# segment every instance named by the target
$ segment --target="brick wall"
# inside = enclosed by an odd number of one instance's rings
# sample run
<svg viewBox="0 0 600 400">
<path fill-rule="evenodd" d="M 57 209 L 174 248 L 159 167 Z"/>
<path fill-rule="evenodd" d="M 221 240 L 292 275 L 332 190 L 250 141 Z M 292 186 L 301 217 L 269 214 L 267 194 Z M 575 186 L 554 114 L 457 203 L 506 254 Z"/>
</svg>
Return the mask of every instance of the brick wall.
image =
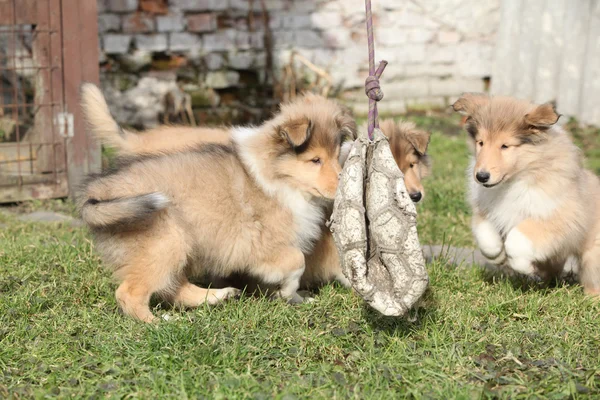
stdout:
<svg viewBox="0 0 600 400">
<path fill-rule="evenodd" d="M 150 126 L 159 122 L 152 112 L 160 114 L 162 105 L 151 107 L 152 99 L 162 96 L 163 92 L 180 88 L 191 94 L 196 112 L 200 120 L 213 116 L 231 118 L 229 105 L 239 102 L 260 108 L 260 100 L 269 96 L 266 68 L 268 55 L 265 45 L 265 30 L 271 31 L 274 72 L 279 75 L 282 64 L 289 62 L 291 50 L 296 51 L 330 73 L 341 96 L 359 112 L 365 112 L 367 103 L 362 86 L 366 75 L 367 59 L 364 6 L 363 0 L 264 0 L 269 21 L 266 25 L 259 0 L 98 0 L 103 70 L 103 82 L 113 108 L 129 108 L 118 117 L 137 125 Z M 400 113 L 411 107 L 444 106 L 463 91 L 483 91 L 490 75 L 494 39 L 499 17 L 499 0 L 484 2 L 473 0 L 373 0 L 377 58 L 390 61 L 381 84 L 387 98 L 380 103 L 381 111 Z M 146 95 L 147 102 L 135 98 Z"/>
</svg>

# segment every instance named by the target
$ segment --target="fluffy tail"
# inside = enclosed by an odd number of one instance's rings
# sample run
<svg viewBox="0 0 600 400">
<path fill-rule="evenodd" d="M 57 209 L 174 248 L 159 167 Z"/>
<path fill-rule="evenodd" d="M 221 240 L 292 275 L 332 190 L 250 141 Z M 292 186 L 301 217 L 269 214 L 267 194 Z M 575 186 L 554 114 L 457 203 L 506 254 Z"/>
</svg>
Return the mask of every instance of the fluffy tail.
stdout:
<svg viewBox="0 0 600 400">
<path fill-rule="evenodd" d="M 127 131 L 123 130 L 113 118 L 103 95 L 99 88 L 95 85 L 91 83 L 84 83 L 81 87 L 81 105 L 88 128 L 96 138 L 103 144 L 114 149 L 119 153 L 127 155 L 132 152 L 131 148 L 136 140 L 136 135 Z"/>
<path fill-rule="evenodd" d="M 130 197 L 126 197 L 108 200 L 98 200 L 93 198 L 89 198 L 83 204 L 81 208 L 81 215 L 84 222 L 94 229 L 105 229 L 125 225 L 129 225 L 145 221 L 152 217 L 156 212 L 166 208 L 170 203 L 168 198 L 163 194 L 159 192 Z"/>
</svg>

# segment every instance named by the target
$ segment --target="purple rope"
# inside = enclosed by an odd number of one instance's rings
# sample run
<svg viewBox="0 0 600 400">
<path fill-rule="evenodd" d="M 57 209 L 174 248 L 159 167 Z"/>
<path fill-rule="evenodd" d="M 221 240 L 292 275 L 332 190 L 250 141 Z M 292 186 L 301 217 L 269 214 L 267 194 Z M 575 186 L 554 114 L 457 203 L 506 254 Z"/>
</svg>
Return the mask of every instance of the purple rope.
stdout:
<svg viewBox="0 0 600 400">
<path fill-rule="evenodd" d="M 372 21 L 371 0 L 365 0 L 367 33 L 369 58 L 369 75 L 366 80 L 365 85 L 365 92 L 369 99 L 368 128 L 368 135 L 370 140 L 373 140 L 373 133 L 374 129 L 379 127 L 378 122 L 378 113 L 376 103 L 383 98 L 383 93 L 379 84 L 379 79 L 388 63 L 384 60 L 380 61 L 379 67 L 375 71 L 375 63 L 373 30 Z"/>
</svg>

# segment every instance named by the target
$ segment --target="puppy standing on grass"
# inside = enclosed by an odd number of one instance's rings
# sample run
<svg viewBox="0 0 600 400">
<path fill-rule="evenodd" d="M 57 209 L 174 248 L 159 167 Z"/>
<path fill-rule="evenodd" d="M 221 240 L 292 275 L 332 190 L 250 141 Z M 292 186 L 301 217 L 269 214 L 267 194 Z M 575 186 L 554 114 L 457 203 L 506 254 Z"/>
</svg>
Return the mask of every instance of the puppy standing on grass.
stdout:
<svg viewBox="0 0 600 400">
<path fill-rule="evenodd" d="M 116 150 L 119 156 L 130 156 L 170 154 L 197 148 L 207 144 L 228 144 L 231 140 L 230 132 L 222 129 L 175 127 L 162 127 L 150 131 L 137 133 L 129 132 L 119 133 L 113 130 L 96 131 L 97 138 L 104 144 Z M 418 130 L 412 122 L 395 122 L 391 119 L 380 122 L 380 127 L 390 141 L 391 150 L 396 162 L 404 175 L 405 183 L 411 199 L 415 202 L 421 201 L 424 195 L 424 189 L 420 181 L 429 174 L 430 166 L 429 158 L 426 153 L 430 138 L 429 132 Z M 305 254 L 306 267 L 301 279 L 301 288 L 311 288 L 333 281 L 337 281 L 347 287 L 351 286 L 341 270 L 338 252 L 329 229 L 322 223 L 321 228 L 321 236 L 312 250 Z M 356 139 L 356 128 L 349 113 L 343 115 L 348 139 Z M 351 147 L 352 141 L 345 141 L 340 152 L 340 164 L 343 164 Z M 322 205 L 326 216 L 332 215 L 332 203 Z M 331 130 L 332 141 L 338 133 Z"/>
<path fill-rule="evenodd" d="M 94 233 L 99 252 L 121 282 L 116 294 L 118 302 L 126 314 L 147 322 L 154 319 L 148 305 L 151 294 L 158 293 L 180 306 L 195 307 L 205 302 L 216 303 L 238 293 L 235 288 L 203 289 L 190 283 L 188 277 L 198 275 L 226 276 L 235 273 L 246 273 L 268 283 L 280 285 L 279 296 L 291 302 L 303 301 L 296 291 L 305 268 L 304 257 L 320 234 L 320 227 L 324 220 L 320 199 L 333 199 L 341 170 L 338 159 L 343 136 L 353 127 L 337 104 L 319 96 L 307 96 L 282 107 L 280 113 L 259 127 L 232 128 L 228 131 L 233 143 L 204 145 L 196 150 L 155 156 L 134 158 L 113 172 L 93 178 L 86 184 L 79 200 L 82 217 Z M 111 116 L 101 92 L 93 84 L 82 86 L 82 105 L 90 128 L 98 137 L 121 130 Z"/>
<path fill-rule="evenodd" d="M 540 275 L 545 278 L 559 275 L 568 260 L 575 259 L 580 266 L 579 277 L 587 294 L 600 295 L 600 182 L 593 173 L 583 168 L 581 152 L 563 129 L 555 125 L 559 117 L 551 104 L 535 105 L 528 102 L 504 97 L 492 97 L 482 94 L 464 94 L 453 106 L 454 110 L 467 116 L 466 129 L 475 148 L 475 155 L 469 171 L 471 177 L 471 201 L 473 209 L 473 232 L 483 254 L 493 262 L 499 264 L 507 262 L 511 269 L 526 275 Z"/>
</svg>

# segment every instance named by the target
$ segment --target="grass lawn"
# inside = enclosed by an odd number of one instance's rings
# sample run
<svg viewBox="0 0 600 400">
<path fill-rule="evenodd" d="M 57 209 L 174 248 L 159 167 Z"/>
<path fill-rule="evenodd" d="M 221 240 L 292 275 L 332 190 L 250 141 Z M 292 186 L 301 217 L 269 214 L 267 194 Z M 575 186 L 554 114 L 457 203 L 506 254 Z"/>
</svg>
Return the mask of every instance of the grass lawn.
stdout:
<svg viewBox="0 0 600 400">
<path fill-rule="evenodd" d="M 384 399 L 404 397 L 445 399 L 498 398 L 600 398 L 600 305 L 583 296 L 580 286 L 563 284 L 552 287 L 541 287 L 491 276 L 472 268 L 453 269 L 438 263 L 429 265 L 431 283 L 421 308 L 408 319 L 382 318 L 365 307 L 362 301 L 349 291 L 333 285 L 323 288 L 312 304 L 292 306 L 259 298 L 245 298 L 218 306 L 183 312 L 157 307 L 156 314 L 171 318 L 151 327 L 120 316 L 114 298 L 115 286 L 96 255 L 86 230 L 63 224 L 36 224 L 19 222 L 11 212 L 0 213 L 0 398 L 84 397 L 105 398 L 178 398 L 262 399 L 331 398 Z M 413 116 L 420 126 L 434 131 L 430 149 L 434 162 L 434 175 L 426 181 L 427 197 L 419 208 L 421 238 L 424 243 L 449 243 L 461 246 L 473 245 L 468 228 L 469 212 L 464 198 L 467 149 L 454 117 Z M 597 145 L 598 131 L 583 131 L 577 138 L 590 157 L 590 166 L 600 166 Z M 72 206 L 58 202 L 28 203 L 21 208 L 58 208 L 68 212 Z"/>
</svg>

